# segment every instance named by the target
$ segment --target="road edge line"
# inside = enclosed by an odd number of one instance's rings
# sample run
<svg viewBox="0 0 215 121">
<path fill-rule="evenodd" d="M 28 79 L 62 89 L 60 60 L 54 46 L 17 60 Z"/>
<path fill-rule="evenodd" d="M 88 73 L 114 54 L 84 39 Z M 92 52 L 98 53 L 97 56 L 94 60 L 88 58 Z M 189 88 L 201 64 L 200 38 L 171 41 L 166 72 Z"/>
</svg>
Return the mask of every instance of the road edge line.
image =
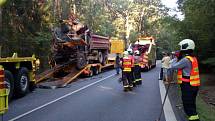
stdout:
<svg viewBox="0 0 215 121">
<path fill-rule="evenodd" d="M 177 121 L 176 117 L 171 104 L 169 98 L 167 94 L 166 102 L 165 102 L 163 110 L 166 121 Z M 166 89 L 162 81 L 163 80 L 159 80 L 159 85 L 161 98 L 162 104 L 165 96 L 166 90 Z"/>
<path fill-rule="evenodd" d="M 7 121 L 14 121 L 19 119 L 25 116 L 30 114 L 31 113 L 43 108 L 58 101 L 67 97 L 73 94 L 81 91 L 89 87 L 105 80 L 115 75 L 116 74 L 113 74 L 109 76 L 104 78 L 92 83 L 82 87 L 76 90 L 62 96 L 56 99 L 42 105 L 27 112 L 17 116 Z"/>
</svg>

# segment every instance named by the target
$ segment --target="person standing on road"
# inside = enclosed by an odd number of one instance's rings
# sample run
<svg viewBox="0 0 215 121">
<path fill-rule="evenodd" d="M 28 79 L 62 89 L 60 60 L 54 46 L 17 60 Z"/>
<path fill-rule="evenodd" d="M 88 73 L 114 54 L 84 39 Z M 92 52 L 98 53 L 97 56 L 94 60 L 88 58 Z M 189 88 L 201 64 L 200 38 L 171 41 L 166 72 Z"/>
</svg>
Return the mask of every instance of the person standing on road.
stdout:
<svg viewBox="0 0 215 121">
<path fill-rule="evenodd" d="M 120 71 L 120 60 L 119 53 L 117 53 L 116 56 L 115 60 L 115 64 L 116 74 L 118 75 Z"/>
<path fill-rule="evenodd" d="M 196 96 L 197 96 L 200 84 L 200 79 L 199 74 L 198 63 L 197 59 L 194 55 L 193 52 L 195 48 L 195 44 L 193 40 L 189 39 L 184 39 L 179 43 L 180 47 L 180 55 L 177 62 L 172 64 L 170 67 L 170 69 L 177 69 L 178 71 L 177 77 L 178 79 L 178 84 L 180 84 L 182 94 L 182 98 L 184 110 L 185 112 L 188 116 L 189 121 L 200 121 L 196 109 Z"/>
<path fill-rule="evenodd" d="M 160 75 L 159 75 L 159 80 L 163 80 L 163 67 L 162 67 L 163 65 L 161 66 Z M 164 57 L 165 54 L 165 52 L 162 52 L 162 57 Z M 162 58 L 163 59 L 163 58 Z M 162 63 L 162 62 L 161 63 Z"/>
<path fill-rule="evenodd" d="M 134 70 L 135 84 L 140 85 L 142 84 L 141 72 L 140 61 L 140 54 L 139 50 L 136 50 L 134 53 Z"/>
<path fill-rule="evenodd" d="M 132 54 L 134 54 L 132 49 L 130 48 L 128 49 L 127 50 L 129 55 L 129 59 L 130 57 L 132 61 L 131 74 L 132 72 L 131 77 L 134 88 L 136 86 L 135 82 L 134 69 L 134 55 Z"/>
<path fill-rule="evenodd" d="M 133 58 L 129 57 L 128 51 L 126 51 L 123 53 L 122 66 L 122 79 L 123 83 L 124 91 L 132 90 L 133 86 L 132 81 L 132 73 L 133 75 L 132 70 L 132 63 L 133 65 L 132 59 Z"/>
<path fill-rule="evenodd" d="M 164 76 L 163 81 L 165 82 L 165 84 L 168 79 L 167 71 L 170 65 L 170 61 L 171 59 L 168 53 L 164 53 L 164 58 L 163 56 L 161 63 L 162 61 L 163 74 L 163 78 Z"/>
</svg>

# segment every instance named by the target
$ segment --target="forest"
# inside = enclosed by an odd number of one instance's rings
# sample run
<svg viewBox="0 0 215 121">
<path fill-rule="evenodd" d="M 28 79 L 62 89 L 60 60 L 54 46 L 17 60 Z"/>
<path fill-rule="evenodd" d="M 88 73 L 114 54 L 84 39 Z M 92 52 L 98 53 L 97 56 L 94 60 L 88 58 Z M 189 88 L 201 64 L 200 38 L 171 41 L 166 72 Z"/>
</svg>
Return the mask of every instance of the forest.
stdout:
<svg viewBox="0 0 215 121">
<path fill-rule="evenodd" d="M 178 9 L 184 16 L 183 20 L 175 15 L 169 15 L 168 12 L 172 10 L 164 6 L 160 0 L 1 0 L 0 5 L 0 53 L 1 57 L 11 56 L 13 52 L 17 52 L 19 56 L 30 56 L 34 54 L 42 61 L 42 68 L 47 66 L 47 62 L 50 52 L 50 44 L 52 37 L 51 31 L 54 26 L 58 25 L 60 20 L 68 19 L 68 15 L 71 13 L 75 13 L 78 18 L 89 27 L 92 32 L 101 35 L 111 37 L 117 37 L 123 39 L 127 39 L 132 42 L 135 41 L 138 35 L 142 34 L 155 37 L 158 47 L 158 52 L 171 52 L 178 49 L 178 42 L 186 38 L 194 40 L 196 44 L 196 48 L 195 53 L 199 59 L 202 67 L 209 67 L 209 71 L 215 72 L 215 49 L 213 46 L 215 43 L 215 0 L 178 0 Z"/>
</svg>

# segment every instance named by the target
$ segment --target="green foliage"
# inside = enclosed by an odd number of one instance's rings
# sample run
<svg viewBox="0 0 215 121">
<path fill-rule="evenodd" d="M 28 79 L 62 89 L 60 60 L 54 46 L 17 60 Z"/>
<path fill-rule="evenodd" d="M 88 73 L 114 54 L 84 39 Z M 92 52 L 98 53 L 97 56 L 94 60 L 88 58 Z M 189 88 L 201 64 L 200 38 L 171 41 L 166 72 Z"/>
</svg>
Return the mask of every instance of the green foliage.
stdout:
<svg viewBox="0 0 215 121">
<path fill-rule="evenodd" d="M 43 0 L 33 1 L 27 0 L 10 0 L 0 9 L 2 12 L 2 23 L 0 23 L 0 46 L 2 46 L 2 55 L 7 56 L 12 55 L 13 52 L 17 52 L 23 56 L 29 56 L 34 53 L 40 57 L 44 58 L 48 56 L 50 48 L 51 30 L 50 32 L 51 27 L 58 23 L 59 19 L 67 19 L 73 8 L 74 3 L 76 7 L 76 13 L 78 17 L 83 22 L 95 33 L 101 35 L 112 37 L 119 37 L 125 40 L 126 30 L 130 32 L 129 41 L 134 42 L 138 34 L 141 33 L 148 36 L 154 36 L 157 41 L 158 47 L 160 51 L 172 51 L 178 49 L 178 42 L 185 38 L 189 38 L 194 40 L 196 44 L 196 53 L 200 59 L 200 62 L 214 66 L 215 49 L 213 46 L 215 43 L 215 31 L 214 27 L 215 23 L 215 2 L 212 0 L 178 0 L 179 7 L 185 16 L 185 20 L 180 20 L 175 17 L 167 16 L 168 8 L 162 5 L 160 0 L 155 0 L 145 1 L 135 0 L 132 2 L 129 0 L 63 0 L 56 1 L 50 0 Z"/>
<path fill-rule="evenodd" d="M 160 20 L 161 25 L 159 29 L 160 31 L 158 35 L 158 40 L 159 38 L 158 45 L 164 50 L 169 50 L 167 51 L 177 50 L 177 43 L 182 40 L 187 38 L 191 39 L 195 41 L 196 47 L 195 52 L 198 57 L 200 62 L 209 66 L 214 66 L 215 60 L 214 61 L 215 53 L 215 48 L 213 47 L 215 43 L 215 37 L 214 39 L 215 31 L 214 27 L 215 23 L 215 4 L 214 0 L 178 0 L 179 8 L 185 16 L 184 20 L 179 20 L 174 17 L 168 16 L 165 17 Z"/>
<path fill-rule="evenodd" d="M 215 4 L 214 0 L 197 0 L 199 1 L 191 0 L 186 0 L 182 5 L 181 10 L 184 12 L 185 16 L 183 23 L 186 27 L 183 32 L 183 35 L 194 40 L 196 44 L 196 51 L 199 57 L 200 57 L 200 61 L 201 61 L 210 65 L 212 65 L 215 63 L 214 59 L 207 59 L 210 58 L 214 58 L 215 56 L 215 48 L 213 47 L 215 43 L 215 37 L 214 39 L 215 31 L 214 27 L 215 23 Z"/>
<path fill-rule="evenodd" d="M 215 60 L 215 57 L 211 57 L 213 58 L 208 58 L 201 62 L 204 64 L 208 65 L 209 64 L 213 67 L 215 67 L 215 62 L 214 64 Z"/>
</svg>

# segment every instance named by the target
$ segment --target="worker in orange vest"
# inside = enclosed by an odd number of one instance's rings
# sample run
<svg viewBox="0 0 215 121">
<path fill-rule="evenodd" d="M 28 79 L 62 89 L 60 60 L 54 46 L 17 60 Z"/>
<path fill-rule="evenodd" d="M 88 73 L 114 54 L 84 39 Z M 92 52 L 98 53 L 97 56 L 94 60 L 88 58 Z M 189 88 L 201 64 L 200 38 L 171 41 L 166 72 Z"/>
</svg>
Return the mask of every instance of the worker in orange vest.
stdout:
<svg viewBox="0 0 215 121">
<path fill-rule="evenodd" d="M 182 98 L 184 110 L 185 112 L 188 116 L 189 121 L 200 121 L 196 109 L 196 97 L 199 89 L 200 83 L 199 71 L 198 66 L 198 62 L 196 58 L 193 54 L 194 48 L 195 48 L 195 44 L 193 40 L 189 39 L 184 39 L 179 43 L 180 47 L 180 56 L 178 57 L 178 61 L 177 61 L 170 66 L 171 69 L 177 69 L 178 71 L 177 77 L 178 79 L 178 84 L 180 84 L 182 94 Z"/>
<path fill-rule="evenodd" d="M 130 58 L 129 55 L 128 51 L 126 51 L 123 53 L 122 66 L 122 79 L 123 83 L 124 91 L 128 91 L 129 89 L 131 91 L 133 87 L 132 80 L 132 64 L 133 64 L 131 56 Z"/>
</svg>

